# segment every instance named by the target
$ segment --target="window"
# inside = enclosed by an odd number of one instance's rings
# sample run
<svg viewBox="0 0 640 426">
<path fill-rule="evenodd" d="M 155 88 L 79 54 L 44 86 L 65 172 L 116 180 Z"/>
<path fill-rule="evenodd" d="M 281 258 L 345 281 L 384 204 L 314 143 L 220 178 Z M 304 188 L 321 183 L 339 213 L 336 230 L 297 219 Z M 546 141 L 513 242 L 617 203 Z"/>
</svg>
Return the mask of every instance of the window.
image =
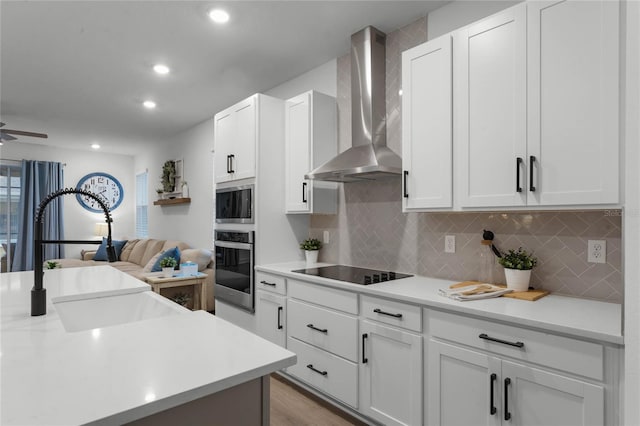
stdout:
<svg viewBox="0 0 640 426">
<path fill-rule="evenodd" d="M 11 264 L 17 238 L 18 228 L 18 215 L 21 187 L 21 181 L 20 177 L 21 169 L 19 165 L 8 165 L 4 164 L 0 166 L 0 243 L 6 254 L 0 260 L 1 265 L 0 269 L 2 273 L 11 271 Z"/>
<path fill-rule="evenodd" d="M 136 238 L 148 238 L 148 172 L 146 171 L 136 175 Z"/>
</svg>

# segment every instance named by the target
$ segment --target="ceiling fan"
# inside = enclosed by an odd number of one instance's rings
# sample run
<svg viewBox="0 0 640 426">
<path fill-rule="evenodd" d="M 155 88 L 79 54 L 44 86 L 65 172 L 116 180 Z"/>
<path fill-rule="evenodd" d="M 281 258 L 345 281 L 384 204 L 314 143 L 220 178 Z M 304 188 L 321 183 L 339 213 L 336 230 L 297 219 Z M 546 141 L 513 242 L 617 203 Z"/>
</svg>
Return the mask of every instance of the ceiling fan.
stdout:
<svg viewBox="0 0 640 426">
<path fill-rule="evenodd" d="M 0 122 L 0 145 L 5 141 L 10 141 L 18 139 L 12 135 L 33 137 L 40 138 L 48 138 L 48 134 L 40 133 L 19 130 L 5 129 L 1 128 L 6 125 Z"/>
</svg>

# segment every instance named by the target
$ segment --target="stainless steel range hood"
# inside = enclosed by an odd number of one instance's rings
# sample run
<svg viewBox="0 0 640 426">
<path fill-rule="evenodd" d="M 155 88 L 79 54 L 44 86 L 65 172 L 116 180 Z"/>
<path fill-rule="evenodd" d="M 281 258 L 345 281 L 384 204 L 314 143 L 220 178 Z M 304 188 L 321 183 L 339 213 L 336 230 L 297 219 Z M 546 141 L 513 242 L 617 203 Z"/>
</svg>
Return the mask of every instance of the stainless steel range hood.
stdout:
<svg viewBox="0 0 640 426">
<path fill-rule="evenodd" d="M 400 157 L 386 146 L 386 119 L 385 74 L 386 69 L 385 44 L 386 35 L 373 27 L 369 26 L 351 36 L 351 91 L 352 113 L 352 147 L 341 153 L 336 157 L 307 174 L 304 178 L 318 180 L 340 182 L 348 182 L 386 178 L 402 174 L 402 162 Z"/>
</svg>

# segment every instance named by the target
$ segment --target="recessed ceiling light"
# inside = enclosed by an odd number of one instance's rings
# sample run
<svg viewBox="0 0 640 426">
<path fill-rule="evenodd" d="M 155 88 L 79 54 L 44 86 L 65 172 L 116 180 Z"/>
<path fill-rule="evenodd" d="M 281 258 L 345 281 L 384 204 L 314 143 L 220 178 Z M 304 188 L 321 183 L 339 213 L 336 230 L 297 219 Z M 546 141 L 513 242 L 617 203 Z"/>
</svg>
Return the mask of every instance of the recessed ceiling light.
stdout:
<svg viewBox="0 0 640 426">
<path fill-rule="evenodd" d="M 143 106 L 148 109 L 153 109 L 156 107 L 156 103 L 155 102 L 150 100 L 147 100 L 143 102 Z"/>
<path fill-rule="evenodd" d="M 96 150 L 100 149 L 101 146 L 97 143 L 93 143 L 91 146 L 92 149 Z"/>
<path fill-rule="evenodd" d="M 209 16 L 211 20 L 217 23 L 224 23 L 228 22 L 230 18 L 229 14 L 225 11 L 220 9 L 213 9 L 209 12 Z"/>
<path fill-rule="evenodd" d="M 169 67 L 163 64 L 156 64 L 155 66 L 154 64 L 153 70 L 158 74 L 165 75 L 169 73 L 170 71 Z"/>
</svg>

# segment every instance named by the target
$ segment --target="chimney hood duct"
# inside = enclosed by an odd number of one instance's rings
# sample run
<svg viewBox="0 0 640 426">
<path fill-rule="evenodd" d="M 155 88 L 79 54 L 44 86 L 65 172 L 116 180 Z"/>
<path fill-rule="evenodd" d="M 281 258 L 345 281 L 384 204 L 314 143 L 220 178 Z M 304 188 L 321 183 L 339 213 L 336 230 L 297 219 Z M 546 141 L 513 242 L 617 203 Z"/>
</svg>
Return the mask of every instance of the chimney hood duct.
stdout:
<svg viewBox="0 0 640 426">
<path fill-rule="evenodd" d="M 351 91 L 352 113 L 352 147 L 307 174 L 304 178 L 317 180 L 339 182 L 349 182 L 365 180 L 374 180 L 402 175 L 402 160 L 398 155 L 386 146 L 386 119 L 385 76 L 386 67 L 385 48 L 386 34 L 373 27 L 369 26 L 351 36 Z"/>
</svg>

